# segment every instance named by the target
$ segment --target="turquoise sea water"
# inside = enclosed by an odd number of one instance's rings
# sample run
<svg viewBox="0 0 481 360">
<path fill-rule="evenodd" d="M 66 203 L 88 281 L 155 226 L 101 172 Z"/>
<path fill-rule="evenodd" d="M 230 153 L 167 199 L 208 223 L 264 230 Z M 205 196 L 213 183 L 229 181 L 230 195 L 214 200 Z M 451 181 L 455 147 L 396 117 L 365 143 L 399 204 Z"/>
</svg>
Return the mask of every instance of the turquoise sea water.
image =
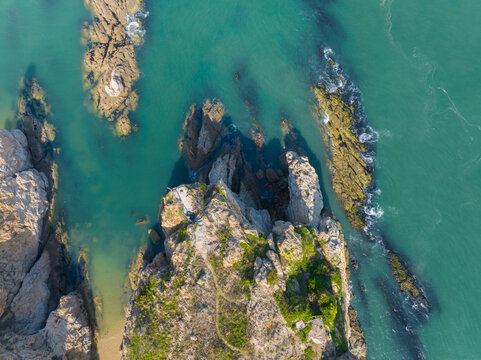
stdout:
<svg viewBox="0 0 481 360">
<path fill-rule="evenodd" d="M 322 179 L 327 203 L 341 220 L 351 251 L 360 261 L 360 270 L 352 275 L 355 305 L 367 338 L 369 359 L 412 359 L 423 353 L 427 359 L 481 359 L 481 315 L 476 306 L 481 294 L 477 254 L 481 249 L 479 218 L 481 214 L 480 160 L 481 124 L 478 60 L 481 55 L 481 4 L 474 2 L 395 0 L 371 1 L 321 0 L 169 1 L 147 1 L 150 12 L 145 43 L 139 50 L 139 65 L 142 75 L 138 83 L 141 101 L 134 116 L 141 130 L 124 141 L 114 137 L 108 123 L 89 113 L 81 80 L 82 46 L 79 39 L 82 23 L 90 18 L 81 1 L 54 0 L 3 1 L 0 13 L 0 125 L 12 127 L 19 80 L 31 65 L 47 92 L 58 131 L 60 174 L 60 203 L 64 208 L 74 248 L 88 251 L 93 289 L 104 301 L 103 315 L 99 320 L 103 339 L 119 333 L 123 325 L 124 282 L 129 261 L 146 235 L 146 227 L 134 226 L 137 219 L 146 213 L 155 224 L 159 201 L 167 186 L 188 180 L 180 166 L 177 140 L 185 113 L 191 103 L 215 96 L 225 103 L 228 115 L 246 135 L 250 126 L 250 113 L 243 100 L 246 96 L 258 106 L 257 121 L 265 128 L 269 141 L 279 139 L 281 116 L 293 121 L 307 142 Z M 321 70 L 316 67 L 319 47 L 332 47 L 335 59 L 359 89 L 369 123 L 378 132 L 376 178 L 381 194 L 374 200 L 379 214 L 384 211 L 376 226 L 393 248 L 406 257 L 434 306 L 428 319 L 419 318 L 406 311 L 396 314 L 391 308 L 407 308 L 397 297 L 380 244 L 370 243 L 350 229 L 333 194 L 324 160 L 325 151 L 311 111 L 310 82 Z M 240 84 L 234 81 L 235 72 L 242 74 Z"/>
</svg>

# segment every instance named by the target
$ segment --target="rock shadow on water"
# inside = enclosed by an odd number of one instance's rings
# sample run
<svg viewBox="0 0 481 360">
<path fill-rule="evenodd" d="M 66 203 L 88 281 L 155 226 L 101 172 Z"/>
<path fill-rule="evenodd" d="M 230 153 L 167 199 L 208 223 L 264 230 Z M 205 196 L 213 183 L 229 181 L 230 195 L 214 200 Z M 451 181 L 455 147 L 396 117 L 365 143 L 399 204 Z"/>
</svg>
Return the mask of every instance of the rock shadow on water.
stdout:
<svg viewBox="0 0 481 360">
<path fill-rule="evenodd" d="M 338 0 L 325 0 L 321 1 L 317 0 L 304 0 L 304 3 L 312 10 L 311 13 L 320 31 L 324 36 L 328 38 L 330 43 L 336 43 L 338 40 L 338 38 L 345 39 L 347 36 L 347 34 L 342 27 L 340 23 L 336 19 L 328 10 L 326 5 L 336 2 Z M 336 37 L 336 41 L 334 41 L 334 37 Z"/>
</svg>

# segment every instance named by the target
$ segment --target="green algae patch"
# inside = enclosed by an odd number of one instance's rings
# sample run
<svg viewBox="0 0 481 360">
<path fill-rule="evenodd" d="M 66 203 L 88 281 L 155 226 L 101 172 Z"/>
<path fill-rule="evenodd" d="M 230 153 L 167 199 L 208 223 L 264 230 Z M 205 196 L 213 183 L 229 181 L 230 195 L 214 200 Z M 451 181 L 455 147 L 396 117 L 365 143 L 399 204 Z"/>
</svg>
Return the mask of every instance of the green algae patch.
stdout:
<svg viewBox="0 0 481 360">
<path fill-rule="evenodd" d="M 365 228 L 365 215 L 362 209 L 367 200 L 366 189 L 373 186 L 373 168 L 360 156 L 367 151 L 365 145 L 360 142 L 355 130 L 357 122 L 354 106 L 345 101 L 338 90 L 330 94 L 324 86 L 320 85 L 313 88 L 316 101 L 315 108 L 316 116 L 323 131 L 323 139 L 329 151 L 329 166 L 333 188 L 352 226 L 359 230 Z"/>
<path fill-rule="evenodd" d="M 390 265 L 391 271 L 398 285 L 400 290 L 403 294 L 407 295 L 412 302 L 417 305 L 420 305 L 429 311 L 431 307 L 430 303 L 428 301 L 420 289 L 414 276 L 409 270 L 407 266 L 404 262 L 400 257 L 400 256 L 389 250 L 388 261 Z"/>
</svg>

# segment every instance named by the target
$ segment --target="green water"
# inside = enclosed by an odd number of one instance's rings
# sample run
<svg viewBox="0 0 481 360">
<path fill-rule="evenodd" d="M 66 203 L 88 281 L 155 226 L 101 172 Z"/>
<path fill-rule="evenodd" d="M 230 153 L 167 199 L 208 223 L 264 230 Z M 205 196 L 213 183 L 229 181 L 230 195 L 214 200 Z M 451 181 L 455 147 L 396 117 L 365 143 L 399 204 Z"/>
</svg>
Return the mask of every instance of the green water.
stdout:
<svg viewBox="0 0 481 360">
<path fill-rule="evenodd" d="M 353 274 L 354 302 L 367 338 L 370 359 L 410 359 L 416 356 L 412 346 L 418 346 L 428 359 L 477 359 L 481 357 L 481 315 L 476 306 L 480 296 L 477 253 L 481 248 L 477 218 L 481 215 L 480 161 L 481 121 L 478 60 L 481 55 L 480 2 L 393 0 L 377 1 L 255 0 L 235 1 L 148 1 L 149 13 L 145 43 L 139 50 L 139 66 L 141 70 L 139 110 L 133 115 L 141 130 L 122 142 L 113 136 L 111 127 L 88 112 L 81 80 L 82 45 L 79 40 L 82 23 L 90 18 L 81 1 L 53 0 L 4 0 L 0 9 L 0 125 L 12 127 L 19 79 L 33 65 L 53 108 L 60 147 L 60 203 L 65 210 L 73 246 L 88 251 L 93 290 L 105 300 L 100 326 L 103 338 L 118 333 L 123 325 L 124 280 L 128 263 L 146 234 L 146 227 L 135 226 L 135 221 L 146 213 L 154 225 L 159 201 L 167 186 L 188 180 L 180 169 L 177 140 L 185 113 L 191 103 L 215 96 L 225 103 L 228 115 L 246 135 L 250 127 L 249 112 L 242 99 L 245 93 L 258 105 L 257 121 L 264 127 L 273 145 L 279 137 L 281 115 L 293 121 L 304 136 L 323 179 L 326 201 L 343 223 L 351 251 L 360 261 L 360 271 Z M 428 321 L 407 314 L 406 320 L 415 335 L 409 335 L 387 306 L 396 300 L 381 245 L 367 242 L 349 228 L 331 190 L 319 133 L 310 112 L 310 78 L 316 71 L 317 52 L 321 44 L 330 46 L 336 53 L 335 57 L 360 90 L 368 121 L 380 135 L 377 145 L 377 185 L 382 192 L 375 201 L 385 211 L 377 226 L 393 247 L 406 256 L 434 305 Z M 240 85 L 234 81 L 234 73 L 241 71 Z M 380 280 L 385 282 L 385 293 L 379 287 Z M 365 287 L 364 296 L 360 293 L 358 283 Z"/>
</svg>

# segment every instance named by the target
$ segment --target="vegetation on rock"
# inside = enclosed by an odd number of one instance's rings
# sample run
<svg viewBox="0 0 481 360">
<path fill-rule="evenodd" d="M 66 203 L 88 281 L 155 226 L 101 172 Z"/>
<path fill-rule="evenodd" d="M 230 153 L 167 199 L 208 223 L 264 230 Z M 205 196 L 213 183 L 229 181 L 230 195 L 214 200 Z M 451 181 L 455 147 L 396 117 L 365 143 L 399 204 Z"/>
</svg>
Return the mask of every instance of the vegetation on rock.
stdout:
<svg viewBox="0 0 481 360">
<path fill-rule="evenodd" d="M 329 150 L 329 163 L 332 185 L 353 227 L 360 230 L 365 227 L 365 216 L 363 209 L 367 199 L 366 189 L 373 186 L 373 167 L 365 161 L 362 156 L 367 150 L 365 145 L 361 143 L 356 133 L 355 127 L 357 123 L 353 105 L 347 103 L 342 97 L 339 90 L 331 94 L 324 86 L 320 85 L 313 88 L 316 101 L 315 109 L 317 117 L 324 131 L 323 135 L 324 141 Z"/>
</svg>

